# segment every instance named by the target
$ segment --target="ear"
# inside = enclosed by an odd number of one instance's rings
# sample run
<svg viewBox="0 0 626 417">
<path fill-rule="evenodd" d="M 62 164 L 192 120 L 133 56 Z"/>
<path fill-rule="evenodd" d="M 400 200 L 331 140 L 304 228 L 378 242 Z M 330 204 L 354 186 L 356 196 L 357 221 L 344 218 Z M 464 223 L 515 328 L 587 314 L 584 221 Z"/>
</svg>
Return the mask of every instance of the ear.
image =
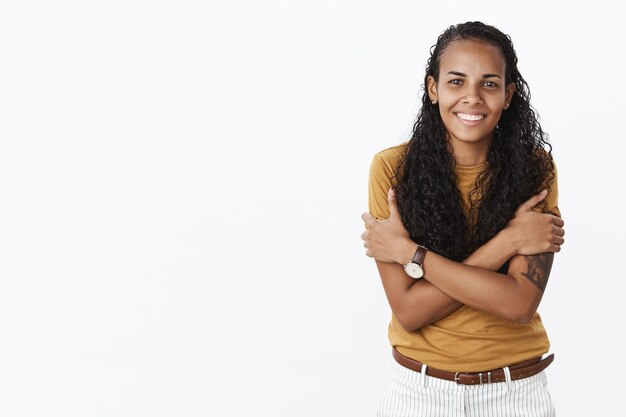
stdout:
<svg viewBox="0 0 626 417">
<path fill-rule="evenodd" d="M 516 83 L 510 83 L 506 88 L 505 95 L 505 99 L 506 105 L 507 107 L 510 103 L 512 99 L 514 93 L 516 89 L 515 84 Z"/>
<path fill-rule="evenodd" d="M 437 102 L 438 100 L 437 88 L 435 79 L 431 76 L 429 75 L 427 78 L 427 90 L 430 100 L 433 101 Z"/>
</svg>

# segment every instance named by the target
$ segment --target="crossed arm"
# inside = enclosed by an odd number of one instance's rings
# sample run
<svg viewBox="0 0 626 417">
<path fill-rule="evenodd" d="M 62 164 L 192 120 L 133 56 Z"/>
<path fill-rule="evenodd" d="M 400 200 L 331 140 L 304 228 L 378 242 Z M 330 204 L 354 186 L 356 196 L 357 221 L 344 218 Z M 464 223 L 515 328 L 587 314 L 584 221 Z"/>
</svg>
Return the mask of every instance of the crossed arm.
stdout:
<svg viewBox="0 0 626 417">
<path fill-rule="evenodd" d="M 411 241 L 399 218 L 394 200 L 390 198 L 390 218 L 384 221 L 376 220 L 367 213 L 362 216 L 368 229 L 362 236 L 368 249 L 367 255 L 376 258 L 376 262 L 389 303 L 400 324 L 408 331 L 412 331 L 446 317 L 465 305 L 511 320 L 524 323 L 531 320 L 541 300 L 550 272 L 554 252 L 558 252 L 563 241 L 563 221 L 556 216 L 531 212 L 531 208 L 545 197 L 545 194 L 533 197 L 519 208 L 514 219 L 500 232 L 461 263 L 452 261 L 431 251 L 424 258 L 425 279 L 415 280 L 407 276 L 402 266 L 412 257 L 417 244 Z M 507 274 L 494 273 L 510 258 Z"/>
</svg>

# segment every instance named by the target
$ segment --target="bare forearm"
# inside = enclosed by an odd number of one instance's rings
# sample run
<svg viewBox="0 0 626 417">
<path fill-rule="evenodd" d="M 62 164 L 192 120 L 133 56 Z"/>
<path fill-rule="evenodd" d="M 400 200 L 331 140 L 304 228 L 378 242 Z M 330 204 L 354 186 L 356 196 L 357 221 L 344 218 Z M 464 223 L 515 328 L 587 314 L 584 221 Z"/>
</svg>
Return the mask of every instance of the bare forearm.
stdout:
<svg viewBox="0 0 626 417">
<path fill-rule="evenodd" d="M 506 228 L 498 233 L 495 237 L 490 240 L 478 249 L 462 262 L 463 264 L 477 267 L 492 271 L 497 271 L 510 259 L 518 252 L 515 247 L 511 242 Z"/>
<path fill-rule="evenodd" d="M 406 284 L 408 288 L 406 298 L 405 320 L 416 329 L 442 319 L 457 311 L 463 304 L 441 290 L 428 281 L 423 279 L 415 281 L 407 277 Z M 463 264 L 481 268 L 491 271 L 496 271 L 515 254 L 515 249 L 509 242 L 506 235 L 501 232 L 492 239 L 478 249 L 462 262 Z"/>
<path fill-rule="evenodd" d="M 530 320 L 540 301 L 550 272 L 553 254 L 544 254 L 533 256 L 515 256 L 509 269 L 509 274 L 502 274 L 481 268 L 452 261 L 433 252 L 428 252 L 424 261 L 425 278 L 439 289 L 450 297 L 469 306 L 503 318 L 521 322 Z M 542 282 L 538 284 L 530 278 L 536 271 L 540 271 Z M 528 272 L 521 272 L 526 268 Z M 538 264 L 543 261 L 543 265 Z"/>
<path fill-rule="evenodd" d="M 513 218 L 502 231 L 461 263 L 451 261 L 428 250 L 424 263 L 425 279 L 415 281 L 404 272 L 402 265 L 410 261 L 418 245 L 411 240 L 403 224 L 392 193 L 388 193 L 389 207 L 389 217 L 384 220 L 377 220 L 369 213 L 362 214 L 367 230 L 361 235 L 367 249 L 366 255 L 375 259 L 391 307 L 403 327 L 413 330 L 443 318 L 460 308 L 463 304 L 513 320 L 520 321 L 529 320 L 539 303 L 548 278 L 554 252 L 558 252 L 563 241 L 563 220 L 551 214 L 535 213 L 533 208 L 547 195 L 543 192 L 531 198 L 518 207 Z M 509 263 L 507 274 L 496 273 L 504 263 Z"/>
</svg>

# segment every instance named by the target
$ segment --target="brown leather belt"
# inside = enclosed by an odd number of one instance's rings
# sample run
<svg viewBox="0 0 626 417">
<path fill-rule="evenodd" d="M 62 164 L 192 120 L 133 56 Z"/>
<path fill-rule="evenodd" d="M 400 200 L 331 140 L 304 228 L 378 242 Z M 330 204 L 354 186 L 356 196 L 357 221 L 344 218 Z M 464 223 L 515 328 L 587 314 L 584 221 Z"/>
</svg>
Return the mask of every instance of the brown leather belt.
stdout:
<svg viewBox="0 0 626 417">
<path fill-rule="evenodd" d="M 429 366 L 426 369 L 426 375 L 437 378 L 456 382 L 458 384 L 467 385 L 471 385 L 502 382 L 506 381 L 504 368 L 480 372 L 453 372 L 435 369 Z M 539 357 L 509 366 L 511 380 L 516 380 L 529 377 L 537 374 L 542 371 L 550 365 L 554 359 L 554 353 L 543 359 Z M 417 372 L 421 372 L 422 367 L 422 363 L 413 359 L 407 357 L 398 352 L 394 347 L 392 350 L 393 357 L 400 365 Z"/>
</svg>

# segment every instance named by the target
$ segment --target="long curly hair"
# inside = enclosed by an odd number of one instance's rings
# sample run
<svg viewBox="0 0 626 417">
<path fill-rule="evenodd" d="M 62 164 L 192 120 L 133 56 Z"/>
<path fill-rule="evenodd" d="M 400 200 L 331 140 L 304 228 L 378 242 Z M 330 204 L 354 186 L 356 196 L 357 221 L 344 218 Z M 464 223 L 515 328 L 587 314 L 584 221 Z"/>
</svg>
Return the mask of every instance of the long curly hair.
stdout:
<svg viewBox="0 0 626 417">
<path fill-rule="evenodd" d="M 546 134 L 542 131 L 537 114 L 531 107 L 529 86 L 517 69 L 517 57 L 510 37 L 494 27 L 478 22 L 468 22 L 449 27 L 439 38 L 431 50 L 426 69 L 422 102 L 405 155 L 394 180 L 397 204 L 405 227 L 413 240 L 450 259 L 461 261 L 503 229 L 512 218 L 516 209 L 521 203 L 548 186 L 554 177 L 551 147 Z M 496 128 L 488 151 L 486 168 L 479 174 L 470 195 L 469 218 L 465 216 L 454 170 L 455 162 L 450 149 L 447 132 L 436 105 L 432 104 L 426 90 L 429 75 L 438 81 L 442 54 L 453 41 L 468 39 L 479 40 L 500 48 L 504 56 L 506 65 L 505 84 L 515 83 L 515 90 L 507 111 L 503 112 Z"/>
</svg>

